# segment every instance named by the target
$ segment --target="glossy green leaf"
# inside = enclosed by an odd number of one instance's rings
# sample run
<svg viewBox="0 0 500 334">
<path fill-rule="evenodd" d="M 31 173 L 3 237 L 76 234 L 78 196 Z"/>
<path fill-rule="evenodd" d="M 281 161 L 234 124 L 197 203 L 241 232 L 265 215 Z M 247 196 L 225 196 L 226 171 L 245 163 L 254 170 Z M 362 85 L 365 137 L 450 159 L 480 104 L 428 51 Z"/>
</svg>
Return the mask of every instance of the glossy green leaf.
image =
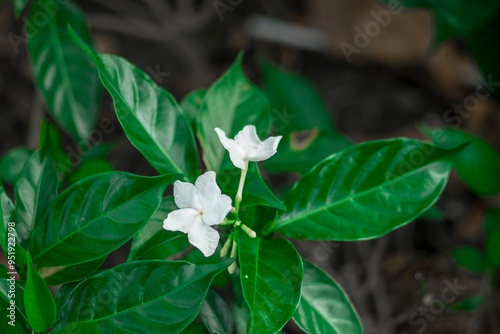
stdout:
<svg viewBox="0 0 500 334">
<path fill-rule="evenodd" d="M 288 133 L 294 131 L 300 131 L 315 128 L 319 129 L 323 133 L 336 133 L 330 112 L 317 88 L 305 78 L 285 71 L 277 67 L 269 61 L 265 61 L 260 64 L 262 71 L 264 86 L 264 91 L 269 99 L 273 108 L 273 113 L 275 117 L 273 121 L 273 127 L 277 133 Z"/>
<path fill-rule="evenodd" d="M 455 38 L 468 36 L 479 29 L 487 23 L 494 19 L 500 8 L 500 3 L 495 0 L 481 0 L 477 1 L 469 0 L 460 1 L 448 0 L 439 1 L 421 0 L 403 0 L 396 2 L 389 0 L 381 0 L 389 5 L 389 9 L 394 12 L 399 12 L 403 9 L 425 8 L 432 11 L 435 22 L 435 38 L 434 45 L 437 45 L 446 40 Z M 390 11 L 380 19 L 390 22 Z M 388 14 L 389 18 L 385 18 Z"/>
<path fill-rule="evenodd" d="M 83 13 L 73 2 L 52 0 L 35 0 L 30 6 L 28 22 L 28 46 L 33 64 L 34 74 L 39 90 L 44 98 L 50 112 L 61 126 L 78 141 L 85 142 L 89 137 L 96 124 L 97 120 L 102 90 L 96 69 L 85 55 L 71 40 L 67 27 L 69 23 L 84 40 L 87 45 L 93 45 Z M 41 16 L 46 20 L 45 24 L 39 24 Z"/>
<path fill-rule="evenodd" d="M 490 269 L 494 272 L 500 268 L 500 223 L 491 233 L 487 235 L 486 245 L 485 250 L 485 257 L 487 262 Z"/>
<path fill-rule="evenodd" d="M 36 269 L 44 279 L 48 285 L 53 286 L 75 282 L 79 281 L 90 275 L 96 271 L 103 263 L 106 257 L 98 259 L 89 262 L 71 266 L 61 267 L 41 267 Z"/>
<path fill-rule="evenodd" d="M 160 174 L 171 173 L 181 173 L 190 178 L 194 178 L 198 165 L 198 158 L 194 135 L 187 119 L 173 96 L 167 91 L 159 86 L 146 74 L 123 58 L 112 55 L 94 53 L 73 33 L 73 39 L 97 65 L 101 81 L 113 98 L 116 114 L 129 140 L 143 155 L 148 161 Z"/>
<path fill-rule="evenodd" d="M 11 150 L 4 154 L 0 160 L 0 179 L 5 182 L 10 184 L 14 184 L 20 176 L 24 166 L 31 156 L 33 152 L 30 148 L 19 147 Z"/>
<path fill-rule="evenodd" d="M 262 139 L 268 134 L 271 128 L 271 110 L 269 102 L 265 94 L 245 77 L 242 68 L 243 53 L 240 53 L 230 69 L 226 72 L 207 90 L 197 123 L 197 134 L 203 149 L 203 158 L 208 170 L 217 171 L 232 167 L 227 152 L 221 143 L 214 129 L 217 127 L 225 131 L 227 137 L 232 138 L 247 125 L 255 124 L 258 136 Z"/>
<path fill-rule="evenodd" d="M 200 110 L 203 104 L 203 101 L 207 90 L 202 89 L 198 89 L 193 91 L 186 95 L 180 103 L 181 108 L 183 112 L 188 118 L 194 131 L 196 128 L 197 120 L 200 114 Z"/>
<path fill-rule="evenodd" d="M 30 250 L 34 255 L 34 260 L 38 265 L 55 267 L 76 265 L 101 258 L 125 243 L 147 222 L 157 209 L 161 201 L 166 187 L 181 176 L 173 174 L 154 177 L 138 176 L 123 172 L 111 172 L 92 176 L 73 185 L 57 196 L 33 230 L 30 239 Z"/>
<path fill-rule="evenodd" d="M 255 163 L 250 163 L 249 169 L 245 181 L 241 206 L 244 207 L 260 205 L 269 206 L 281 210 L 285 210 L 286 208 L 280 200 L 276 196 L 261 177 L 258 167 Z M 241 173 L 241 169 L 237 168 L 230 168 L 232 169 L 227 169 L 217 174 L 217 183 L 221 189 L 222 193 L 226 194 L 235 199 L 240 179 Z"/>
<path fill-rule="evenodd" d="M 182 261 L 171 262 L 165 261 L 142 261 L 125 263 L 95 275 L 78 284 L 67 297 L 67 302 L 63 307 L 57 328 L 62 328 L 78 321 L 90 321 L 95 322 L 102 333 L 114 333 L 118 334 L 140 332 L 177 334 L 188 325 L 197 316 L 210 284 L 215 275 L 228 267 L 234 261 L 231 259 L 224 262 L 212 265 L 198 266 Z"/>
<path fill-rule="evenodd" d="M 460 302 L 450 306 L 449 309 L 455 311 L 472 311 L 476 309 L 480 306 L 482 305 L 485 300 L 485 296 L 478 295 L 476 296 L 470 297 Z"/>
<path fill-rule="evenodd" d="M 190 245 L 187 249 L 183 250 L 183 252 L 189 251 L 182 257 L 182 260 L 187 261 L 194 264 L 199 265 L 217 264 L 222 262 L 225 260 L 220 255 L 220 244 L 213 255 L 208 257 L 205 257 L 202 252 L 193 246 Z M 220 274 L 216 275 L 212 282 L 211 287 L 218 287 L 222 288 L 226 287 L 229 281 L 229 275 L 227 271 L 222 271 Z"/>
<path fill-rule="evenodd" d="M 113 166 L 105 159 L 95 159 L 79 167 L 72 173 L 68 177 L 68 181 L 72 184 L 79 182 L 87 177 L 101 173 L 109 172 L 114 170 Z"/>
<path fill-rule="evenodd" d="M 1 333 L 16 334 L 24 334 L 28 333 L 26 323 L 27 325 L 24 303 L 24 288 L 16 283 L 12 286 L 12 281 L 2 278 L 0 280 L 0 305 L 2 312 L 2 321 L 0 321 L 0 329 Z M 15 305 L 11 304 L 11 300 L 15 302 Z"/>
<path fill-rule="evenodd" d="M 486 210 L 485 214 L 484 223 L 484 231 L 486 235 L 487 236 L 491 235 L 496 229 L 500 227 L 500 208 L 491 207 Z"/>
<path fill-rule="evenodd" d="M 304 269 L 304 279 L 302 285 L 302 290 L 301 298 L 295 313 L 293 319 L 299 326 L 303 330 L 307 333 L 314 334 L 340 334 L 347 333 L 352 334 L 359 333 L 363 333 L 362 326 L 356 311 L 349 299 L 341 287 L 326 273 L 308 261 L 303 261 Z"/>
<path fill-rule="evenodd" d="M 500 175 L 497 170 L 500 170 L 500 154 L 493 146 L 483 139 L 470 133 L 461 130 L 450 128 L 434 129 L 432 130 L 422 126 L 421 131 L 433 141 L 435 145 L 445 148 L 455 147 L 462 144 L 471 143 L 463 150 L 458 154 L 454 163 L 454 167 L 461 178 L 467 186 L 470 189 L 477 194 L 485 196 L 494 195 L 500 192 Z"/>
<path fill-rule="evenodd" d="M 201 307 L 200 315 L 203 322 L 209 333 L 226 334 L 232 334 L 233 332 L 234 324 L 232 312 L 227 304 L 218 293 L 210 289 L 207 294 L 206 298 Z"/>
<path fill-rule="evenodd" d="M 0 225 L 0 246 L 3 250 L 7 250 L 8 223 L 12 221 L 12 215 L 14 211 L 14 206 L 11 201 L 6 192 L 0 179 L 0 220 L 1 218 Z"/>
<path fill-rule="evenodd" d="M 77 322 L 70 325 L 59 330 L 51 332 L 51 334 L 101 334 L 101 333 L 98 328 L 97 323 L 92 321 L 83 321 L 81 322 Z"/>
<path fill-rule="evenodd" d="M 453 250 L 451 255 L 454 260 L 460 265 L 469 270 L 479 272 L 485 272 L 487 269 L 487 264 L 485 260 L 484 254 L 476 248 L 464 246 L 465 247 L 460 247 Z"/>
<path fill-rule="evenodd" d="M 36 332 L 45 332 L 51 327 L 55 320 L 56 314 L 56 309 L 53 297 L 46 283 L 36 271 L 31 258 L 31 256 L 28 252 L 27 261 L 27 277 L 24 296 L 24 301 L 27 319 L 32 329 Z"/>
<path fill-rule="evenodd" d="M 332 154 L 352 145 L 352 143 L 342 135 L 333 133 L 329 134 L 321 132 L 316 128 L 303 131 L 296 131 L 285 134 L 280 142 L 277 153 L 270 159 L 264 161 L 264 168 L 271 172 L 294 172 L 304 174 L 308 172 L 319 162 Z"/>
<path fill-rule="evenodd" d="M 454 157 L 460 149 L 446 150 L 413 139 L 395 139 L 362 143 L 343 150 L 322 161 L 300 179 L 286 196 L 284 202 L 288 209 L 279 218 L 275 226 L 275 230 L 289 237 L 299 239 L 330 240 L 360 240 L 378 237 L 412 221 L 436 202 L 445 187 Z"/>
<path fill-rule="evenodd" d="M 173 196 L 163 198 L 158 209 L 148 222 L 137 234 L 133 239 L 130 252 L 127 261 L 144 260 L 164 260 L 171 256 L 180 252 L 190 245 L 185 234 L 181 232 L 174 232 L 163 229 L 163 222 L 171 211 L 179 209 L 174 202 Z"/>
<path fill-rule="evenodd" d="M 16 222 L 16 229 L 19 244 L 27 249 L 30 234 L 35 224 L 39 219 L 43 211 L 56 196 L 59 184 L 59 175 L 56 163 L 52 155 L 44 144 L 39 150 L 35 151 L 26 164 L 20 176 L 15 185 L 16 213 L 17 217 Z"/>
<path fill-rule="evenodd" d="M 300 298 L 300 292 L 303 275 L 303 268 L 301 259 L 294 246 L 287 240 L 283 238 L 268 240 L 258 237 L 254 239 L 249 238 L 246 234 L 241 232 L 238 238 L 238 255 L 240 267 L 240 277 L 244 296 L 251 313 L 250 319 L 247 326 L 247 333 L 276 333 L 292 318 Z"/>
<path fill-rule="evenodd" d="M 65 174 L 72 170 L 72 165 L 67 163 L 70 159 L 62 147 L 62 140 L 61 135 L 56 127 L 48 121 L 44 120 L 41 131 L 40 136 L 40 146 L 45 148 L 50 152 L 57 164 L 58 172 Z"/>
<path fill-rule="evenodd" d="M 66 306 L 67 301 L 69 295 L 73 290 L 80 282 L 71 282 L 73 283 L 68 283 L 61 286 L 56 293 L 55 297 L 54 298 L 56 306 L 57 313 L 56 316 L 56 324 L 58 324 L 61 316 L 61 312 Z"/>
</svg>

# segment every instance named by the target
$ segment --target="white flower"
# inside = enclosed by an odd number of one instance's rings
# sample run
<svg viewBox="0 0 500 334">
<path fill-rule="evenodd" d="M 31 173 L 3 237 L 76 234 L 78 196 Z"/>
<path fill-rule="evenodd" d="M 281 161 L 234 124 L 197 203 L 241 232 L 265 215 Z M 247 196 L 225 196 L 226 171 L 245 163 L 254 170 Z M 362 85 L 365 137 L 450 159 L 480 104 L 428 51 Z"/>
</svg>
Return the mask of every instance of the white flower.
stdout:
<svg viewBox="0 0 500 334">
<path fill-rule="evenodd" d="M 219 235 L 217 231 L 210 226 L 217 225 L 221 223 L 232 208 L 232 202 L 230 197 L 222 194 L 216 182 L 216 175 L 214 171 L 209 171 L 198 177 L 194 185 L 187 182 L 176 181 L 174 184 L 174 200 L 179 209 L 169 213 L 163 224 L 163 228 L 170 231 L 180 231 L 188 234 L 188 239 L 191 244 L 196 247 L 203 253 L 205 257 L 211 256 L 215 251 L 219 242 Z"/>
<path fill-rule="evenodd" d="M 223 146 L 227 149 L 231 160 L 235 166 L 241 169 L 246 169 L 248 161 L 252 161 L 256 162 L 266 160 L 275 154 L 277 147 L 282 136 L 270 137 L 263 141 L 261 141 L 257 135 L 255 125 L 247 125 L 235 136 L 234 140 L 228 138 L 223 130 L 216 128 L 215 129 Z"/>
</svg>

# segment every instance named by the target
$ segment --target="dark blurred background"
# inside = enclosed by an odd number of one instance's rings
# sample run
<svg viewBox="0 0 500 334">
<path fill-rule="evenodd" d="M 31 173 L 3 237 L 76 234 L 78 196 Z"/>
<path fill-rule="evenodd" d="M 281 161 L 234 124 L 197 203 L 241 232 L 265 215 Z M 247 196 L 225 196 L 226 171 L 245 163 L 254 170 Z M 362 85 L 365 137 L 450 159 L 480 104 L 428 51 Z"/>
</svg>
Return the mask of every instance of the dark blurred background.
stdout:
<svg viewBox="0 0 500 334">
<path fill-rule="evenodd" d="M 260 79 L 257 60 L 266 58 L 309 79 L 325 97 L 339 131 L 355 142 L 401 136 L 423 139 L 414 126 L 419 121 L 442 122 L 445 112 L 474 92 L 480 81 L 478 68 L 461 40 L 453 40 L 431 49 L 433 38 L 433 17 L 429 12 L 416 10 L 391 15 L 389 23 L 370 38 L 368 44 L 345 58 L 345 43 L 354 46 L 358 29 L 364 29 L 384 7 L 372 0 L 312 0 L 308 1 L 260 0 L 205 1 L 183 0 L 173 1 L 151 0 L 94 0 L 77 2 L 84 10 L 99 51 L 120 55 L 147 72 L 156 82 L 170 91 L 179 101 L 193 89 L 207 87 L 231 65 L 240 49 L 246 50 L 244 65 L 247 75 L 258 84 Z M 449 251 L 460 244 L 482 247 L 484 240 L 480 226 L 484 207 L 499 202 L 498 198 L 481 199 L 472 194 L 453 175 L 438 206 L 445 214 L 443 221 L 419 220 L 378 240 L 354 243 L 316 242 L 296 242 L 300 253 L 326 270 L 344 286 L 359 311 L 367 333 L 499 333 L 499 311 L 492 309 L 460 313 L 443 310 L 436 301 L 447 285 L 457 281 L 467 289 L 460 291 L 456 301 L 483 291 L 487 283 L 481 275 L 476 275 L 459 268 L 450 258 Z M 34 84 L 31 66 L 24 39 L 25 16 L 16 21 L 10 1 L 0 1 L 0 155 L 17 146 L 37 147 L 41 118 L 49 117 Z M 126 139 L 114 113 L 111 97 L 105 92 L 100 118 L 109 118 L 117 127 L 103 139 L 117 144 L 108 157 L 115 169 L 152 176 L 156 172 Z M 482 135 L 498 148 L 500 144 L 500 115 L 498 100 L 491 96 L 463 120 L 461 126 Z M 105 264 L 110 267 L 124 260 L 123 252 L 117 252 Z M 301 333 L 291 324 L 284 328 L 285 333 Z M 287 182 L 272 175 L 265 175 L 272 183 Z M 76 144 L 65 134 L 65 146 Z M 12 195 L 12 186 L 6 189 Z"/>
</svg>

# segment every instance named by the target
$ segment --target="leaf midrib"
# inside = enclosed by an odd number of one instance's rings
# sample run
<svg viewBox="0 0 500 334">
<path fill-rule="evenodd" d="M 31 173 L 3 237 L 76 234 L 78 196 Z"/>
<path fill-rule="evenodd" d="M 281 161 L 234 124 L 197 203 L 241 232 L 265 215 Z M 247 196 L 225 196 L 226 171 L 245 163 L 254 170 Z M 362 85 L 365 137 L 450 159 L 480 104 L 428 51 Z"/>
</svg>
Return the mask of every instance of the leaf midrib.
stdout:
<svg viewBox="0 0 500 334">
<path fill-rule="evenodd" d="M 38 259 L 44 254 L 61 243 L 63 241 L 67 239 L 80 232 L 82 229 L 87 227 L 104 217 L 109 215 L 110 213 L 115 211 L 128 203 L 133 200 L 154 188 L 163 184 L 167 182 L 166 180 L 162 180 L 162 181 L 152 186 L 138 194 L 132 197 L 127 201 L 115 207 L 111 210 L 106 212 L 95 218 L 86 224 L 80 227 L 69 234 L 58 240 L 54 243 L 37 254 L 34 259 Z M 82 262 L 83 263 L 90 262 L 88 261 Z"/>
<path fill-rule="evenodd" d="M 213 273 L 220 271 L 221 270 L 215 270 L 202 276 L 195 280 L 181 286 L 180 286 L 173 290 L 169 290 L 168 293 L 164 294 L 139 305 L 135 305 L 134 307 L 130 308 L 108 315 L 104 317 L 90 320 L 91 321 L 100 322 L 108 318 L 114 317 L 122 313 L 125 313 L 130 311 L 134 311 L 134 310 L 153 302 L 155 302 L 171 294 L 180 290 L 180 289 L 193 284 L 202 279 L 208 276 Z"/>
<path fill-rule="evenodd" d="M 308 211 L 306 211 L 303 213 L 286 220 L 280 224 L 279 222 L 275 229 L 279 229 L 288 225 L 298 220 L 304 219 L 308 216 L 312 216 L 320 212 L 342 204 L 355 198 L 369 194 L 377 190 L 383 186 L 390 185 L 394 183 L 404 177 L 409 176 L 415 173 L 420 171 L 424 168 L 434 163 L 441 161 L 442 160 L 435 160 L 423 166 L 418 166 L 420 167 L 409 172 L 401 175 L 387 182 L 366 190 L 356 193 L 338 201 L 334 202 L 329 205 L 321 206 L 319 208 Z M 445 180 L 448 178 L 446 175 Z M 291 214 L 293 211 L 290 211 Z"/>
<path fill-rule="evenodd" d="M 129 105 L 122 97 L 120 93 L 114 86 L 111 79 L 105 71 L 100 70 L 101 67 L 99 62 L 102 62 L 102 57 L 98 54 L 93 53 L 98 57 L 97 65 L 99 69 L 99 74 L 103 73 L 103 76 L 106 80 L 106 89 L 112 91 L 111 95 L 117 97 L 121 101 L 123 105 L 127 106 L 128 112 L 136 119 L 138 123 L 149 138 L 160 151 L 171 165 L 175 168 L 175 170 L 183 175 L 184 180 L 188 181 L 186 175 L 180 168 L 177 164 L 173 162 L 168 153 L 164 151 L 163 147 L 159 146 L 158 142 L 157 142 L 147 130 L 144 125 L 137 116 L 132 110 Z M 131 142 L 142 154 L 142 152 L 136 145 L 132 140 Z M 146 80 L 148 83 L 153 84 L 153 83 Z M 127 134 L 128 131 L 124 129 Z M 121 124 L 121 120 L 119 116 L 119 118 Z"/>
<path fill-rule="evenodd" d="M 56 20 L 57 19 L 57 15 L 52 18 L 49 18 L 49 28 L 52 39 L 54 43 L 55 57 L 56 61 L 60 67 L 61 73 L 62 78 L 66 87 L 69 87 L 68 91 L 69 91 L 68 97 L 69 97 L 72 107 L 76 109 L 78 106 L 74 93 L 72 83 L 70 79 L 64 56 L 61 40 L 61 35 L 59 34 L 58 27 Z M 76 128 L 75 120 L 72 113 L 70 111 L 69 115 L 72 122 L 71 126 L 75 131 L 79 138 L 80 134 L 77 127 Z"/>
</svg>

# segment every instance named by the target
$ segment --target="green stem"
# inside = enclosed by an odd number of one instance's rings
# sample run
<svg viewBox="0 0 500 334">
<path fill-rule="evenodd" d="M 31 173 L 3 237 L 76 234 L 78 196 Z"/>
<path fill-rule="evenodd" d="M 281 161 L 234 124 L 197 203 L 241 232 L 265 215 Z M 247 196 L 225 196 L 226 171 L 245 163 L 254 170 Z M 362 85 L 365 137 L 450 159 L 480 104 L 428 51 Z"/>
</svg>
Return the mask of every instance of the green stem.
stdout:
<svg viewBox="0 0 500 334">
<path fill-rule="evenodd" d="M 245 169 L 242 170 L 238 188 L 237 193 L 235 199 L 235 213 L 237 214 L 239 211 L 239 207 L 242 200 L 242 196 L 244 185 L 245 180 L 248 169 L 248 166 L 249 162 L 247 161 L 245 161 Z"/>
</svg>

